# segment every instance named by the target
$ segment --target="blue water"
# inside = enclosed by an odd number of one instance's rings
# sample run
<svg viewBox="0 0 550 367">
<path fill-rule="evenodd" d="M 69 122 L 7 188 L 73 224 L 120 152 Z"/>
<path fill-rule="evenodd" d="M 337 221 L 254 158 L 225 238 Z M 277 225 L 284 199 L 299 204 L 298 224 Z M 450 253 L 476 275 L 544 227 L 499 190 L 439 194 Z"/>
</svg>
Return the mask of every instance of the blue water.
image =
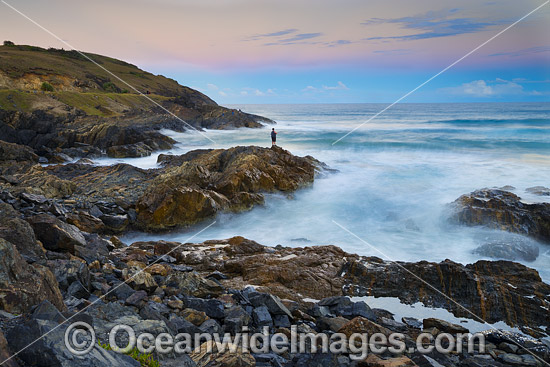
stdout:
<svg viewBox="0 0 550 367">
<path fill-rule="evenodd" d="M 287 105 L 261 105 L 229 106 L 277 120 L 278 144 L 298 155 L 311 155 L 323 161 L 339 172 L 320 176 L 312 186 L 288 196 L 280 194 L 268 195 L 265 205 L 242 214 L 223 214 L 215 218 L 216 224 L 192 240 L 195 241 L 241 235 L 267 245 L 303 246 L 333 244 L 351 252 L 394 260 L 424 260 L 440 261 L 447 258 L 466 264 L 482 258 L 472 253 L 477 246 L 500 233 L 484 229 L 456 226 L 448 223 L 448 204 L 463 194 L 485 187 L 515 186 L 514 192 L 529 202 L 550 200 L 546 197 L 529 195 L 524 189 L 534 186 L 550 186 L 550 103 L 492 103 L 488 104 L 404 104 L 396 105 L 337 143 L 333 143 L 386 106 L 381 104 Z M 177 155 L 192 149 L 227 147 L 238 145 L 270 146 L 269 131 L 271 127 L 260 129 L 240 129 L 229 131 L 205 131 L 216 145 L 195 132 L 177 133 L 165 131 L 180 143 L 172 152 Z M 125 242 L 146 239 L 164 239 L 184 241 L 212 221 L 207 221 L 191 228 L 163 235 L 134 233 L 124 237 Z M 545 281 L 550 281 L 550 244 L 540 244 L 540 257 L 527 265 L 538 269 Z M 155 167 L 157 154 L 152 157 L 122 160 L 141 167 Z M 110 164 L 116 160 L 102 160 L 101 164 Z"/>
</svg>

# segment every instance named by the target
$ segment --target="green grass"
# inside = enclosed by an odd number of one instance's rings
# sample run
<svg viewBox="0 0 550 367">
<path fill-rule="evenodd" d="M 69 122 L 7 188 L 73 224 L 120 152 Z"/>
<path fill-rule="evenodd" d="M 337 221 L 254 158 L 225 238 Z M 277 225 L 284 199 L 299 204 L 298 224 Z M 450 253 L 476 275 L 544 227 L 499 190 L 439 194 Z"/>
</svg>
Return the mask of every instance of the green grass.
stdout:
<svg viewBox="0 0 550 367">
<path fill-rule="evenodd" d="M 155 359 L 151 353 L 147 354 L 141 353 L 137 348 L 133 348 L 130 352 L 126 353 L 126 354 L 140 363 L 142 367 L 160 367 L 160 363 Z M 104 345 L 101 341 L 97 341 L 100 347 L 106 350 L 112 350 L 109 344 L 105 343 Z"/>
<path fill-rule="evenodd" d="M 14 90 L 0 90 L 0 109 L 11 111 L 21 111 L 25 112 L 30 110 L 32 102 L 38 98 L 32 93 Z M 44 93 L 42 92 L 36 92 L 39 93 Z"/>
<path fill-rule="evenodd" d="M 109 104 L 112 102 L 116 102 L 125 106 L 129 109 L 150 109 L 154 104 L 142 96 L 137 94 L 123 93 L 84 93 L 63 91 L 65 92 L 60 92 L 54 93 L 58 100 L 72 107 L 74 107 L 84 111 L 87 115 L 102 116 L 107 116 L 115 114 L 115 112 L 109 113 Z M 147 95 L 152 99 L 158 102 L 171 99 L 172 98 L 155 95 Z"/>
<path fill-rule="evenodd" d="M 10 77 L 19 78 L 30 72 L 41 75 L 61 75 L 84 81 L 89 81 L 101 89 L 107 82 L 108 91 L 119 91 L 128 86 L 114 78 L 107 72 L 93 63 L 76 51 L 71 51 L 55 49 L 44 49 L 39 47 L 22 45 L 0 46 L 0 70 L 6 72 Z M 156 76 L 126 62 L 108 57 L 89 53 L 84 54 L 89 57 L 103 67 L 143 92 L 148 91 L 154 94 L 166 96 L 177 96 L 184 92 L 184 87 L 180 85 L 174 80 L 160 76 Z"/>
</svg>

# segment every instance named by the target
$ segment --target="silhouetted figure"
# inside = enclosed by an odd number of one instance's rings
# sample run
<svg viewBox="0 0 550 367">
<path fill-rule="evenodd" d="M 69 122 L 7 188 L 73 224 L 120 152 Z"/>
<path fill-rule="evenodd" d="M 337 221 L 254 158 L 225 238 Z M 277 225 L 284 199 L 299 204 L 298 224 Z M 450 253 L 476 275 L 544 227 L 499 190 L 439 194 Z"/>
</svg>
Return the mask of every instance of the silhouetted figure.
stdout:
<svg viewBox="0 0 550 367">
<path fill-rule="evenodd" d="M 276 137 L 277 133 L 273 127 L 271 133 L 272 146 L 275 145 L 276 145 Z"/>
</svg>

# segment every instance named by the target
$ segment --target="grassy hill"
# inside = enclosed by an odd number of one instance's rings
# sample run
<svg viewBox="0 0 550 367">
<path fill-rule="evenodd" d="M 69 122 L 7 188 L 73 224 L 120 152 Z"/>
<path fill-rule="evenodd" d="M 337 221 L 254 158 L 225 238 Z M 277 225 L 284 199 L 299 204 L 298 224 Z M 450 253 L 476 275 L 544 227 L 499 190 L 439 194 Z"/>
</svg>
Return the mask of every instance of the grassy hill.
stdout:
<svg viewBox="0 0 550 367">
<path fill-rule="evenodd" d="M 140 110 L 150 110 L 155 105 L 146 99 L 77 52 L 57 49 L 44 49 L 39 47 L 22 45 L 0 46 L 0 108 L 10 111 L 30 112 L 37 109 L 48 110 L 57 114 L 63 114 L 73 108 L 83 111 L 86 115 L 103 116 L 122 115 L 126 112 Z M 154 75 L 126 62 L 101 55 L 86 53 L 87 56 L 143 93 L 149 92 L 148 97 L 171 108 L 169 102 L 188 108 L 197 109 L 218 106 L 215 102 L 202 93 L 179 84 L 174 80 L 158 75 Z"/>
<path fill-rule="evenodd" d="M 204 94 L 179 84 L 174 80 L 158 75 L 154 75 L 126 62 L 100 55 L 85 53 L 93 60 L 146 95 L 141 95 L 77 52 L 20 45 L 0 45 L 0 139 L 8 142 L 29 146 L 41 156 L 58 161 L 57 152 L 73 157 L 90 156 L 105 154 L 116 157 L 132 157 L 148 155 L 154 151 L 169 148 L 176 142 L 158 132 L 164 129 L 183 131 L 193 128 L 226 129 L 241 127 L 262 127 L 261 122 L 273 123 L 269 119 L 220 106 Z"/>
</svg>

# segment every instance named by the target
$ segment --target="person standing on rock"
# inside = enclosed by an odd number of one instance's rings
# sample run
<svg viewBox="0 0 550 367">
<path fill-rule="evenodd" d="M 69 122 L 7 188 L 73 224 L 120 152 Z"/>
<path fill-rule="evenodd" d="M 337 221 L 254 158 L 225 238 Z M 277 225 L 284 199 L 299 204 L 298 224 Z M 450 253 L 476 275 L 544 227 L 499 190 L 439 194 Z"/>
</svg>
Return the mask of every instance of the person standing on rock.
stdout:
<svg viewBox="0 0 550 367">
<path fill-rule="evenodd" d="M 272 146 L 276 145 L 276 137 L 277 133 L 273 127 L 271 133 Z"/>
</svg>

